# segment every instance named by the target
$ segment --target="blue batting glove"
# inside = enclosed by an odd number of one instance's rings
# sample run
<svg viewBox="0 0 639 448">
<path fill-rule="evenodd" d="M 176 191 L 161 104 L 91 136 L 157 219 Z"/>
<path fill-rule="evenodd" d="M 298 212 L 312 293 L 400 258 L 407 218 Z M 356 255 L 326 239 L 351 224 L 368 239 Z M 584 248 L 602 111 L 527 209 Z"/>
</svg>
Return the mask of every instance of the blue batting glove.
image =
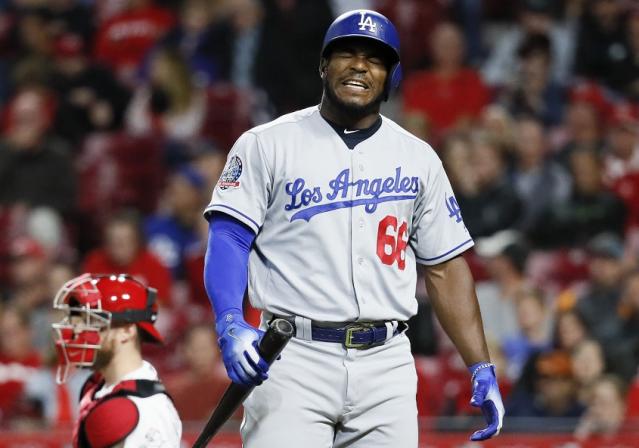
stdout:
<svg viewBox="0 0 639 448">
<path fill-rule="evenodd" d="M 257 345 L 264 332 L 249 325 L 240 313 L 227 313 L 217 319 L 216 326 L 218 341 L 228 377 L 235 383 L 247 386 L 259 385 L 268 378 L 267 372 L 270 365 L 258 354 Z"/>
<path fill-rule="evenodd" d="M 499 434 L 501 429 L 505 412 L 497 381 L 493 364 L 486 362 L 481 362 L 468 367 L 471 374 L 472 394 L 470 404 L 475 407 L 480 407 L 483 414 L 487 422 L 487 427 L 481 430 L 476 431 L 471 435 L 470 440 L 475 441 L 485 440 Z"/>
</svg>

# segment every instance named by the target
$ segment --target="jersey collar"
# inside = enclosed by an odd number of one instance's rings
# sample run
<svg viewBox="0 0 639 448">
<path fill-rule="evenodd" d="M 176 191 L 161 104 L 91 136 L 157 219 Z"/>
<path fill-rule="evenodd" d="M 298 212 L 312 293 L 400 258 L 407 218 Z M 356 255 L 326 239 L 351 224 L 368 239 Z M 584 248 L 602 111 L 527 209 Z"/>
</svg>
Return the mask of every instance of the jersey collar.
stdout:
<svg viewBox="0 0 639 448">
<path fill-rule="evenodd" d="M 344 142 L 348 148 L 352 150 L 357 145 L 370 137 L 381 127 L 382 121 L 381 116 L 368 128 L 357 130 L 350 130 L 329 120 L 322 116 L 323 119 L 331 126 Z"/>
</svg>

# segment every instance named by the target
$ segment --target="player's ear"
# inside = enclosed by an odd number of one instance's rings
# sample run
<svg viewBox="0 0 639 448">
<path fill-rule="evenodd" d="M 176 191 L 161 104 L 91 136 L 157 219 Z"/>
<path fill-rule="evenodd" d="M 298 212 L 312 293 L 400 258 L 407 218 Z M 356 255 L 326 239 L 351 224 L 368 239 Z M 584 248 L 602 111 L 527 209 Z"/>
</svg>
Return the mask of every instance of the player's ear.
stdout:
<svg viewBox="0 0 639 448">
<path fill-rule="evenodd" d="M 120 331 L 120 338 L 121 342 L 126 342 L 132 340 L 138 346 L 138 341 L 140 337 L 139 334 L 139 330 L 136 324 L 132 323 L 128 323 L 119 327 Z"/>
<path fill-rule="evenodd" d="M 319 73 L 321 78 L 324 78 L 326 75 L 328 60 L 325 58 L 321 58 L 320 60 L 319 69 Z"/>
</svg>

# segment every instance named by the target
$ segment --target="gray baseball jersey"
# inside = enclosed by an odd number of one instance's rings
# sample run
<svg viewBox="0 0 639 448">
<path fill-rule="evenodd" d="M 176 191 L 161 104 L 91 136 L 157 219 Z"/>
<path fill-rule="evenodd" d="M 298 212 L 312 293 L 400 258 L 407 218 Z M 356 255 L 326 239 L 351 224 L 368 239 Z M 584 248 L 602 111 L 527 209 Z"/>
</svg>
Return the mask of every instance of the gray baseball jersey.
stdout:
<svg viewBox="0 0 639 448">
<path fill-rule="evenodd" d="M 431 265 L 443 262 L 461 253 L 473 245 L 441 162 L 430 146 L 385 117 L 374 133 L 350 149 L 334 128 L 320 115 L 318 106 L 289 114 L 245 132 L 237 141 L 229 154 L 226 166 L 205 212 L 219 211 L 233 216 L 254 230 L 257 235 L 249 257 L 249 296 L 254 307 L 276 314 L 303 316 L 312 320 L 332 322 L 388 320 L 406 320 L 415 313 L 416 262 Z"/>
</svg>

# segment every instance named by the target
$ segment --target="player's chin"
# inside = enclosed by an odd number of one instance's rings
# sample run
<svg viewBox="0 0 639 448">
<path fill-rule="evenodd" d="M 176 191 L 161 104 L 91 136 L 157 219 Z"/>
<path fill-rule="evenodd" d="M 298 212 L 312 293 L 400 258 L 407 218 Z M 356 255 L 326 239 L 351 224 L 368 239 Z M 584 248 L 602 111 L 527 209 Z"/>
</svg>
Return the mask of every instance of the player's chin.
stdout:
<svg viewBox="0 0 639 448">
<path fill-rule="evenodd" d="M 337 94 L 335 97 L 336 102 L 346 113 L 357 115 L 366 115 L 371 113 L 377 111 L 381 102 L 381 96 L 372 96 L 348 95 L 341 95 Z"/>
<path fill-rule="evenodd" d="M 335 90 L 335 95 L 340 101 L 342 103 L 346 105 L 351 105 L 354 107 L 365 107 L 371 104 L 375 101 L 376 97 L 375 93 L 371 89 L 360 90 L 344 87 L 346 88 L 339 88 Z"/>
</svg>

